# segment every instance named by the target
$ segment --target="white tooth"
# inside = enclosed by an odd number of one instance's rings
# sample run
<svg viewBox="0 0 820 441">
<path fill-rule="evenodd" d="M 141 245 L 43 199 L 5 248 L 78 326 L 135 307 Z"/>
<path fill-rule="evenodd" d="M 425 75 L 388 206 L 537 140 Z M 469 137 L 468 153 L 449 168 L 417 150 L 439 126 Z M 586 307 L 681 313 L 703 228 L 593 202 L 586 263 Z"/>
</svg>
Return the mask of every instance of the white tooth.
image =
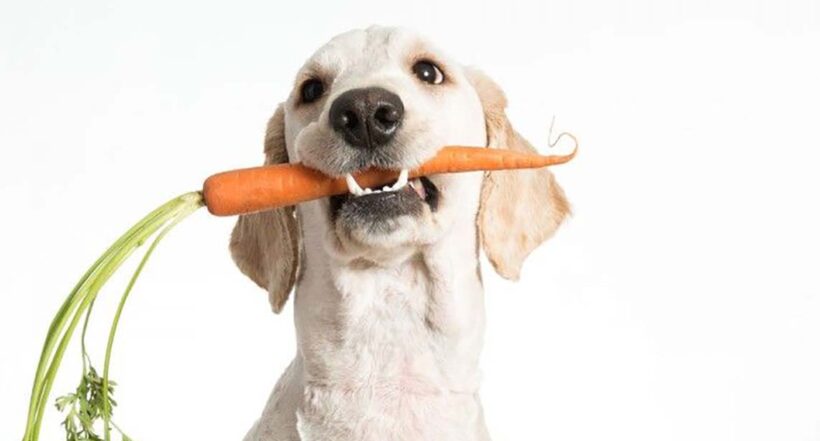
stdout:
<svg viewBox="0 0 820 441">
<path fill-rule="evenodd" d="M 381 191 L 391 191 L 392 189 L 392 187 L 388 186 L 384 186 Z"/>
<path fill-rule="evenodd" d="M 355 196 L 359 196 L 365 193 L 362 189 L 351 174 L 346 174 L 345 179 L 350 193 L 354 194 Z"/>
<path fill-rule="evenodd" d="M 371 194 L 373 191 L 369 188 L 367 188 L 363 190 L 364 194 Z"/>
<path fill-rule="evenodd" d="M 389 188 L 392 190 L 397 190 L 403 188 L 406 184 L 407 186 L 409 175 L 409 170 L 407 169 L 403 169 L 400 173 L 399 177 L 392 187 Z"/>
</svg>

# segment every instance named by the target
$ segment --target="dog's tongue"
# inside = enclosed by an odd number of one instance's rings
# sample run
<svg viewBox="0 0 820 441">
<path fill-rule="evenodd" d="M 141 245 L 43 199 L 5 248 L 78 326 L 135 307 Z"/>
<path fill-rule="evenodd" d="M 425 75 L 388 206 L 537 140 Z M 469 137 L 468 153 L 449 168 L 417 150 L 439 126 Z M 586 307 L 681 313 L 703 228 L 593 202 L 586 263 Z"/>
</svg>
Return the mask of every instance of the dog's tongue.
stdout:
<svg viewBox="0 0 820 441">
<path fill-rule="evenodd" d="M 426 192 L 424 188 L 424 186 L 419 178 L 418 178 L 411 180 L 409 183 L 410 187 L 417 193 L 422 200 L 426 200 Z"/>
</svg>

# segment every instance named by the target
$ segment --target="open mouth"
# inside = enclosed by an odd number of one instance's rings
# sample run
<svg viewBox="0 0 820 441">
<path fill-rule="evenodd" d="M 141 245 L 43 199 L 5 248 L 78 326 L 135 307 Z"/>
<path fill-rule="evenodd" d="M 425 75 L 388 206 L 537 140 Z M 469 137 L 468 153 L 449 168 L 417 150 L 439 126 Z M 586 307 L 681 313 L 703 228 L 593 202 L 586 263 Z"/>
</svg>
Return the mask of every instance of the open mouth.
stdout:
<svg viewBox="0 0 820 441">
<path fill-rule="evenodd" d="M 330 197 L 330 209 L 331 219 L 335 220 L 340 216 L 360 221 L 374 221 L 404 215 L 420 213 L 425 203 L 434 212 L 438 207 L 439 190 L 430 179 L 424 177 L 412 179 L 408 179 L 408 170 L 402 170 L 398 178 L 393 184 L 383 186 L 379 188 L 362 188 L 351 174 L 345 175 L 349 193 Z"/>
</svg>

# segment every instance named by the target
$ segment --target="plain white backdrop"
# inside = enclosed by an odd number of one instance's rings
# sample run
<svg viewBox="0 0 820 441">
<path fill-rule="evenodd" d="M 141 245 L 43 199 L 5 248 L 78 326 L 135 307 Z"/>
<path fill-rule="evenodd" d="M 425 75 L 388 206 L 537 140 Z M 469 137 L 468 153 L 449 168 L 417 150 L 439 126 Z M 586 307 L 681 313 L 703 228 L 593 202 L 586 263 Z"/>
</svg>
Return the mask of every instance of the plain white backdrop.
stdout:
<svg viewBox="0 0 820 441">
<path fill-rule="evenodd" d="M 286 96 L 295 71 L 314 49 L 338 32 L 375 23 L 415 27 L 460 61 L 481 67 L 507 90 L 513 124 L 534 143 L 546 149 L 548 121 L 579 136 L 582 151 L 574 163 L 553 169 L 574 205 L 574 217 L 527 261 L 520 284 L 502 281 L 485 266 L 488 318 L 482 395 L 491 432 L 496 440 L 820 440 L 820 4 L 816 1 L 483 1 L 412 1 L 206 3 L 202 2 L 3 2 L 0 6 L 0 440 L 20 439 L 37 356 L 51 317 L 84 269 L 133 222 L 169 197 L 198 188 L 209 173 L 260 163 L 264 125 L 276 104 Z M 158 249 L 126 306 L 115 349 L 111 375 L 121 384 L 116 418 L 134 439 L 239 440 L 258 416 L 273 385 L 295 350 L 290 306 L 278 317 L 270 312 L 265 294 L 235 269 L 226 248 L 233 219 L 211 217 L 202 210 L 181 224 Z M 101 364 L 105 331 L 125 278 L 120 275 L 101 296 L 90 338 L 92 356 Z M 71 391 L 79 378 L 79 347 L 70 348 L 54 393 Z M 43 440 L 61 439 L 58 413 L 52 409 L 46 418 Z"/>
</svg>

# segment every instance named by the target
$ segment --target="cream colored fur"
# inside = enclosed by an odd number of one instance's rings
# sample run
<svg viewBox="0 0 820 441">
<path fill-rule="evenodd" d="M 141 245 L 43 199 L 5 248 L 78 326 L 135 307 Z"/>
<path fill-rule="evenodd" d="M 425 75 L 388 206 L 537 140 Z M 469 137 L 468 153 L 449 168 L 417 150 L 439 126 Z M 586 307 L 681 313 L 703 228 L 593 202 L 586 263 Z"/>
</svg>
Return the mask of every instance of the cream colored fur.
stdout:
<svg viewBox="0 0 820 441">
<path fill-rule="evenodd" d="M 563 192 L 547 170 L 522 172 L 473 173 L 432 177 L 441 194 L 439 210 L 427 210 L 420 216 L 398 218 L 393 231 L 385 234 L 339 228 L 329 218 L 327 200 L 312 201 L 296 207 L 241 217 L 231 239 L 231 251 L 241 270 L 270 293 L 272 308 L 279 313 L 295 283 L 294 311 L 298 350 L 295 359 L 280 378 L 259 420 L 247 434 L 245 441 L 398 441 L 409 440 L 489 441 L 479 398 L 480 371 L 478 364 L 484 332 L 484 304 L 479 262 L 480 245 L 501 276 L 516 279 L 526 255 L 552 235 L 569 210 Z M 462 68 L 415 34 L 401 29 L 375 27 L 339 35 L 313 55 L 299 73 L 294 91 L 269 121 L 265 149 L 267 163 L 299 161 L 330 172 L 341 142 L 328 127 L 327 112 L 334 97 L 354 87 L 381 86 L 399 95 L 406 105 L 406 116 L 398 140 L 403 150 L 403 166 L 416 166 L 447 144 L 486 145 L 491 148 L 533 149 L 524 139 L 514 132 L 503 110 L 507 103 L 500 89 L 482 73 Z M 410 70 L 420 55 L 440 63 L 449 81 L 437 87 L 419 83 Z M 306 106 L 298 103 L 298 85 L 308 76 L 322 76 L 331 86 L 322 101 Z"/>
</svg>

